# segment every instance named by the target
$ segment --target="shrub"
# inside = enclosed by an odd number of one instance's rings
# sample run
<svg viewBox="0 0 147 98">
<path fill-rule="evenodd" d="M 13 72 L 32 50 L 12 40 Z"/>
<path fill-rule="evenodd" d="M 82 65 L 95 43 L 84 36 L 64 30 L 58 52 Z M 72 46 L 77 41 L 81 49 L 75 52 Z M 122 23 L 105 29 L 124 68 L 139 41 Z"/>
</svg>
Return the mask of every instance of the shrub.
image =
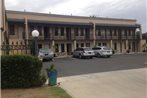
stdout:
<svg viewBox="0 0 147 98">
<path fill-rule="evenodd" d="M 45 77 L 41 75 L 42 63 L 37 57 L 35 57 L 27 55 L 11 55 L 9 56 L 2 56 L 1 59 L 1 87 L 4 88 L 22 88 L 31 87 L 40 86 L 44 84 L 46 79 L 45 78 Z"/>
</svg>

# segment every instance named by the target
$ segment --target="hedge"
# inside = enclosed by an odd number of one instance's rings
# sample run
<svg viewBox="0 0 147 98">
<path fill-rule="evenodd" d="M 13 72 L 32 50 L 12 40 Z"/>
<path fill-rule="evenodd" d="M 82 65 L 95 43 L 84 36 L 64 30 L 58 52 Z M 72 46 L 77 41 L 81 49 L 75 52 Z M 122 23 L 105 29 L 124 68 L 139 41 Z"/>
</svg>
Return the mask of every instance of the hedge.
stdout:
<svg viewBox="0 0 147 98">
<path fill-rule="evenodd" d="M 1 56 L 1 87 L 4 88 L 22 88 L 33 87 L 40 86 L 44 84 L 46 79 L 45 78 L 42 74 L 41 76 L 42 62 L 36 57 L 35 57 L 27 55 L 11 55 L 7 56 Z"/>
</svg>

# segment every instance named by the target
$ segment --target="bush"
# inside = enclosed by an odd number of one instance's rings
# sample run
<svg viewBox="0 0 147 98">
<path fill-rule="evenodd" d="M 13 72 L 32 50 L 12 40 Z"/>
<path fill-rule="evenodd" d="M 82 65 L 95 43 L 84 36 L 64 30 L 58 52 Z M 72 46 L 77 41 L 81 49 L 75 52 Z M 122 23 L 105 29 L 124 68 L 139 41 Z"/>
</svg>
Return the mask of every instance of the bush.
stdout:
<svg viewBox="0 0 147 98">
<path fill-rule="evenodd" d="M 40 86 L 44 84 L 46 80 L 44 76 L 41 75 L 42 63 L 37 57 L 33 57 L 28 55 L 12 55 L 8 56 L 2 56 L 1 59 L 1 87 L 4 88 L 22 88 L 31 87 Z"/>
</svg>

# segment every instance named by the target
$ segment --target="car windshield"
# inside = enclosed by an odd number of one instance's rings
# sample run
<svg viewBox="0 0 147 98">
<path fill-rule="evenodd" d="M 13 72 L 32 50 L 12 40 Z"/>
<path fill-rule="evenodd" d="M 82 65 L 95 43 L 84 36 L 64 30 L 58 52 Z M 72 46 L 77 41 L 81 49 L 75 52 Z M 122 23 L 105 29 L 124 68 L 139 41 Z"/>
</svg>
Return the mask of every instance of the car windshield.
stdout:
<svg viewBox="0 0 147 98">
<path fill-rule="evenodd" d="M 52 52 L 52 50 L 50 49 L 40 49 L 40 52 L 44 53 L 48 52 Z"/>
<path fill-rule="evenodd" d="M 91 51 L 93 49 L 91 48 L 84 48 L 85 51 Z"/>
</svg>

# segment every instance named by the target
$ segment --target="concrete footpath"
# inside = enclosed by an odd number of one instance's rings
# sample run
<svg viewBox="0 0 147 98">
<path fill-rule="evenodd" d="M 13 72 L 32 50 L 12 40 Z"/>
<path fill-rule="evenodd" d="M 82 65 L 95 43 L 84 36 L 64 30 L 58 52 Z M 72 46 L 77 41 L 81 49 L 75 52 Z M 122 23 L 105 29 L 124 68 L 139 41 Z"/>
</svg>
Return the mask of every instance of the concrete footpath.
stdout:
<svg viewBox="0 0 147 98">
<path fill-rule="evenodd" d="M 125 70 L 115 71 L 98 73 L 94 73 L 90 74 L 73 76 L 65 77 L 58 78 L 58 82 L 60 82 L 60 86 L 65 90 L 74 98 L 147 98 L 147 68 L 140 68 L 142 69 L 137 69 Z"/>
</svg>

